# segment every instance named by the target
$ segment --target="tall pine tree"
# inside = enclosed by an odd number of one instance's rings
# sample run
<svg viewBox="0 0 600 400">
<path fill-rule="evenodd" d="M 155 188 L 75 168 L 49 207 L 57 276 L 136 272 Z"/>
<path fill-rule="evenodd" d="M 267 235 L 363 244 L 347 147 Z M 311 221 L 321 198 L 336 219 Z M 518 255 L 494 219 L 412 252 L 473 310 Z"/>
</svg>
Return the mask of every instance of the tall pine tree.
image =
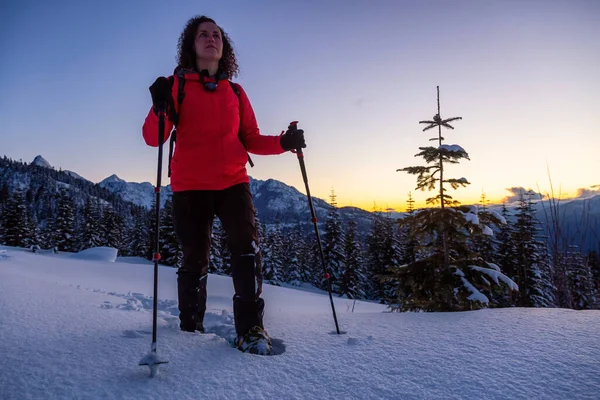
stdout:
<svg viewBox="0 0 600 400">
<path fill-rule="evenodd" d="M 16 247 L 26 247 L 28 243 L 27 216 L 27 206 L 26 208 L 24 193 L 19 190 L 15 190 L 5 202 L 4 209 L 3 209 L 1 225 L 3 233 L 3 244 Z"/>
<path fill-rule="evenodd" d="M 53 240 L 58 251 L 62 251 L 73 252 L 77 251 L 77 243 L 75 233 L 75 205 L 68 191 L 64 188 L 62 188 L 58 196 L 58 206 L 56 218 L 54 221 L 54 231 Z"/>
<path fill-rule="evenodd" d="M 79 250 L 102 246 L 103 242 L 101 230 L 101 210 L 99 209 L 98 202 L 88 196 L 83 212 L 83 222 L 80 228 L 79 239 Z"/>
<path fill-rule="evenodd" d="M 340 282 L 343 269 L 344 269 L 345 237 L 334 191 L 332 190 L 330 197 L 330 203 L 331 207 L 328 213 L 325 225 L 322 244 L 324 257 L 326 266 L 329 273 L 332 286 L 332 291 L 336 293 L 340 293 Z M 326 283 L 324 280 L 321 284 L 321 288 L 327 288 Z"/>
<path fill-rule="evenodd" d="M 357 224 L 354 220 L 348 221 L 348 227 L 346 232 L 344 248 L 345 252 L 345 261 L 340 279 L 340 295 L 353 299 L 360 299 L 365 298 L 365 293 L 364 286 L 366 281 L 363 271 L 364 261 L 362 255 L 362 248 L 357 236 Z"/>
<path fill-rule="evenodd" d="M 446 165 L 459 163 L 461 159 L 469 159 L 467 152 L 460 145 L 444 145 L 441 128 L 455 129 L 449 123 L 462 117 L 445 119 L 441 117 L 439 94 L 439 86 L 437 92 L 437 105 L 438 111 L 433 120 L 420 122 L 428 125 L 423 131 L 433 128 L 438 128 L 438 136 L 429 140 L 438 142 L 438 146 L 419 147 L 420 151 L 416 156 L 422 157 L 428 165 L 407 167 L 397 170 L 417 175 L 417 190 L 439 190 L 437 195 L 426 200 L 428 205 L 440 204 L 439 208 L 421 209 L 413 215 L 402 220 L 402 224 L 409 224 L 412 239 L 419 243 L 417 251 L 419 258 L 413 263 L 401 266 L 395 269 L 395 279 L 399 282 L 394 309 L 402 311 L 455 311 L 476 309 L 486 306 L 490 301 L 480 290 L 489 291 L 492 282 L 497 284 L 504 283 L 516 290 L 516 285 L 510 279 L 500 272 L 497 266 L 482 259 L 470 250 L 469 243 L 473 241 L 475 236 L 488 234 L 488 225 L 480 224 L 476 213 L 469 207 L 459 207 L 459 203 L 446 193 L 448 185 L 454 189 L 470 184 L 465 178 L 446 178 L 444 174 Z M 490 221 L 499 225 L 500 220 L 491 216 Z"/>
<path fill-rule="evenodd" d="M 170 195 L 166 201 L 164 206 L 161 210 L 160 235 L 160 249 L 161 259 L 164 264 L 177 267 L 181 265 L 182 255 L 175 233 L 172 212 L 172 199 Z"/>
<path fill-rule="evenodd" d="M 551 272 L 549 270 L 548 257 L 545 243 L 537 237 L 539 230 L 535 216 L 535 209 L 532 200 L 533 192 L 529 191 L 520 193 L 513 236 L 513 242 L 515 247 L 516 281 L 520 289 L 516 304 L 521 307 L 552 307 L 555 303 L 555 295 Z"/>
</svg>

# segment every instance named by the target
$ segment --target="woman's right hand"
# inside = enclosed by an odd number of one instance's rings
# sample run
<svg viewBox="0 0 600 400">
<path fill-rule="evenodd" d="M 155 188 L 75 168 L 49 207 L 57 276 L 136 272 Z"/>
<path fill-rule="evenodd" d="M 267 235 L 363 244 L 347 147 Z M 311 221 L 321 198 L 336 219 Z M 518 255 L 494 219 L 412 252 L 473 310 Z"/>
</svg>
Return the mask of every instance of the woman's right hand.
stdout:
<svg viewBox="0 0 600 400">
<path fill-rule="evenodd" d="M 167 111 L 167 107 L 170 102 L 172 86 L 172 81 L 162 76 L 157 78 L 153 84 L 149 88 L 151 94 L 153 105 L 153 110 L 157 113 L 160 111 Z"/>
</svg>

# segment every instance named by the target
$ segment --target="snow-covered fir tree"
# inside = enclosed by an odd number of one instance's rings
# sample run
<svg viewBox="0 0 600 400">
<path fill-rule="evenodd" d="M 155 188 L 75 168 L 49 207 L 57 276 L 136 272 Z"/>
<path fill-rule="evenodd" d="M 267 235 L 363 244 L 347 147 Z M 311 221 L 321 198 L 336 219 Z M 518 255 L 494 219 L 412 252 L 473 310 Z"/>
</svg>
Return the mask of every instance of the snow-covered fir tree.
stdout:
<svg viewBox="0 0 600 400">
<path fill-rule="evenodd" d="M 57 214 L 53 226 L 53 241 L 58 251 L 76 252 L 78 249 L 75 234 L 75 205 L 68 191 L 64 188 L 62 188 L 59 193 Z"/>
<path fill-rule="evenodd" d="M 266 235 L 266 240 L 262 246 L 262 258 L 263 278 L 264 282 L 278 285 L 284 281 L 284 273 L 283 256 L 284 250 L 283 237 L 278 217 L 276 218 L 275 225 Z"/>
<path fill-rule="evenodd" d="M 339 290 L 340 296 L 345 296 L 352 299 L 362 299 L 366 297 L 364 288 L 366 279 L 363 271 L 364 265 L 363 252 L 357 236 L 357 223 L 353 220 L 348 222 L 345 239 L 344 254 L 345 261 L 341 272 Z"/>
<path fill-rule="evenodd" d="M 340 293 L 341 276 L 344 270 L 345 236 L 339 212 L 337 205 L 336 196 L 333 189 L 330 196 L 330 209 L 328 213 L 322 239 L 323 252 L 326 266 L 329 274 L 332 287 L 332 292 Z M 326 288 L 326 282 L 322 282 L 321 287 Z"/>
<path fill-rule="evenodd" d="M 517 269 L 515 247 L 513 240 L 513 225 L 510 218 L 510 214 L 504 202 L 501 211 L 501 215 L 505 223 L 500 225 L 496 238 L 496 245 L 494 249 L 494 259 L 500 268 L 511 280 L 516 281 L 517 277 Z M 495 287 L 494 290 L 495 306 L 502 307 L 514 306 L 518 293 L 515 291 L 508 293 L 501 288 Z"/>
<path fill-rule="evenodd" d="M 102 235 L 102 245 L 114 248 L 118 250 L 121 249 L 123 240 L 123 221 L 119 214 L 114 211 L 112 205 L 108 204 L 103 208 L 101 229 Z"/>
<path fill-rule="evenodd" d="M 228 243 L 228 237 L 226 232 L 220 220 L 219 220 L 216 240 L 218 243 L 217 245 L 219 250 L 220 262 L 220 266 L 216 273 L 227 275 L 230 276 L 232 272 L 231 259 L 232 258 Z"/>
<path fill-rule="evenodd" d="M 8 246 L 23 247 L 27 247 L 29 238 L 27 226 L 27 210 L 24 193 L 19 190 L 15 190 L 5 201 L 1 218 L 0 226 L 2 229 L 2 243 Z"/>
<path fill-rule="evenodd" d="M 316 287 L 326 290 L 327 286 L 323 284 L 325 282 L 323 277 L 324 273 L 323 261 L 321 258 L 321 252 L 315 232 L 305 236 L 304 238 L 305 245 L 304 252 L 306 260 L 306 267 L 304 270 L 303 281 L 311 284 Z"/>
<path fill-rule="evenodd" d="M 565 257 L 565 262 L 567 273 L 569 287 L 573 301 L 574 308 L 579 310 L 588 309 L 596 309 L 600 307 L 598 293 L 594 281 L 591 269 L 587 259 L 579 250 L 577 246 L 571 245 Z"/>
<path fill-rule="evenodd" d="M 27 208 L 27 224 L 25 232 L 26 238 L 25 243 L 25 247 L 30 248 L 35 248 L 40 247 L 41 242 L 40 237 L 37 218 L 32 205 L 30 204 Z"/>
<path fill-rule="evenodd" d="M 4 184 L 0 186 L 0 215 L 2 215 L 2 213 L 4 206 L 8 200 L 10 196 L 10 192 L 9 191 L 8 186 L 5 182 Z"/>
<path fill-rule="evenodd" d="M 208 272 L 210 273 L 223 274 L 225 269 L 223 264 L 224 260 L 229 263 L 229 258 L 224 257 L 222 254 L 222 245 L 225 244 L 226 246 L 226 237 L 221 223 L 218 218 L 214 218 L 213 221 L 211 235 L 211 247 L 210 251 L 209 260 Z M 224 250 L 227 252 L 227 249 Z"/>
<path fill-rule="evenodd" d="M 295 285 L 300 285 L 303 279 L 303 273 L 306 268 L 306 259 L 304 251 L 305 245 L 301 226 L 298 222 L 293 229 L 291 229 L 284 239 L 283 246 L 283 281 Z"/>
<path fill-rule="evenodd" d="M 588 264 L 592 273 L 593 280 L 598 293 L 600 296 L 600 256 L 596 250 L 593 250 L 588 252 L 587 258 Z M 600 249 L 600 242 L 599 247 Z"/>
<path fill-rule="evenodd" d="M 173 213 L 173 209 L 172 198 L 169 196 L 166 201 L 164 206 L 161 210 L 160 235 L 160 249 L 161 259 L 164 264 L 177 267 L 181 265 L 181 261 L 182 257 L 181 250 L 176 237 L 172 215 Z"/>
<path fill-rule="evenodd" d="M 379 213 L 374 213 L 372 226 L 370 231 L 366 238 L 365 263 L 366 268 L 365 275 L 366 279 L 364 287 L 366 298 L 372 300 L 378 300 L 383 301 L 383 299 L 389 296 L 388 290 L 385 290 L 380 278 L 389 276 L 390 272 L 385 268 L 383 244 L 385 240 L 384 220 Z"/>
<path fill-rule="evenodd" d="M 401 247 L 400 250 L 402 257 L 400 265 L 404 265 L 412 263 L 416 261 L 417 256 L 416 252 L 417 244 L 411 237 L 410 230 L 410 226 L 407 224 L 403 224 L 398 220 L 398 239 Z M 411 191 L 408 193 L 407 208 L 405 216 L 413 216 L 415 211 L 414 206 L 414 202 Z"/>
<path fill-rule="evenodd" d="M 156 237 L 157 225 L 160 226 L 160 223 L 157 223 L 157 218 L 156 199 L 155 197 L 152 199 L 150 211 L 146 216 L 146 225 L 149 229 L 146 233 L 146 246 L 147 252 L 145 258 L 152 261 L 154 252 L 157 251 L 156 246 Z"/>
<path fill-rule="evenodd" d="M 148 224 L 148 212 L 139 207 L 134 214 L 134 222 L 132 228 L 128 230 L 125 240 L 127 247 L 127 254 L 130 256 L 146 257 L 150 250 L 149 246 L 150 244 L 147 238 L 152 229 Z"/>
<path fill-rule="evenodd" d="M 83 211 L 82 225 L 80 227 L 80 231 L 78 241 L 78 246 L 80 251 L 89 248 L 97 247 L 103 245 L 103 236 L 101 228 L 102 221 L 101 220 L 101 211 L 99 207 L 99 203 L 90 197 L 88 197 Z"/>
<path fill-rule="evenodd" d="M 539 229 L 535 214 L 535 209 L 532 200 L 534 192 L 520 192 L 518 205 L 516 209 L 516 218 L 512 241 L 515 247 L 516 281 L 520 289 L 516 304 L 521 307 L 551 307 L 555 305 L 555 290 L 549 269 L 547 249 L 545 244 L 538 236 Z"/>
<path fill-rule="evenodd" d="M 474 236 L 471 241 L 473 251 L 485 260 L 498 261 L 494 259 L 495 254 L 494 249 L 495 245 L 493 233 L 489 230 L 485 230 L 487 234 Z M 481 199 L 477 211 L 477 213 L 480 223 L 484 223 L 488 227 L 489 222 L 487 216 L 490 215 L 488 208 L 488 202 L 484 193 L 482 193 Z M 504 223 L 500 226 L 506 225 Z"/>
<path fill-rule="evenodd" d="M 467 153 L 461 146 L 443 144 L 444 139 L 441 134 L 441 128 L 455 129 L 449 123 L 462 118 L 441 119 L 439 92 L 438 86 L 437 99 L 438 112 L 431 121 L 419 121 L 428 125 L 424 130 L 438 127 L 438 136 L 430 140 L 438 142 L 438 146 L 419 147 L 420 151 L 416 156 L 422 157 L 428 165 L 407 167 L 397 170 L 417 175 L 417 190 L 439 190 L 437 195 L 426 200 L 429 205 L 439 204 L 440 208 L 430 208 L 419 210 L 412 216 L 403 219 L 401 224 L 408 224 L 412 237 L 418 244 L 418 259 L 413 263 L 395 268 L 395 279 L 399 282 L 396 301 L 392 304 L 394 310 L 405 311 L 455 311 L 476 309 L 486 306 L 490 300 L 481 291 L 489 291 L 492 283 L 499 284 L 503 283 L 516 290 L 514 282 L 504 275 L 495 264 L 486 261 L 471 251 L 470 246 L 475 236 L 489 234 L 489 226 L 479 223 L 476 209 L 471 207 L 460 207 L 458 202 L 446 193 L 448 185 L 455 189 L 469 184 L 466 178 L 448 178 L 444 176 L 445 165 L 459 163 L 461 159 L 469 159 Z M 501 224 L 500 220 L 492 215 L 489 223 Z"/>
</svg>

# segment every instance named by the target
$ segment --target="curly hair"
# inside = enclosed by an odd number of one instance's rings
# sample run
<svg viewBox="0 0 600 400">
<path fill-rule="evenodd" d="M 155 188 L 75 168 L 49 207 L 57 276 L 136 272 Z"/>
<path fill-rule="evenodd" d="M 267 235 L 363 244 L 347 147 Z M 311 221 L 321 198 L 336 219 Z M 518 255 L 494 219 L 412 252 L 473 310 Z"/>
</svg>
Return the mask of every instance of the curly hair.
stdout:
<svg viewBox="0 0 600 400">
<path fill-rule="evenodd" d="M 196 69 L 196 57 L 194 44 L 198 27 L 202 22 L 211 22 L 217 24 L 214 20 L 206 16 L 195 16 L 187 22 L 179 38 L 177 57 L 178 68 L 192 69 Z M 217 25 L 221 32 L 223 41 L 223 50 L 221 59 L 219 61 L 219 71 L 227 74 L 230 78 L 238 75 L 239 69 L 231 40 L 226 32 L 221 27 Z"/>
</svg>

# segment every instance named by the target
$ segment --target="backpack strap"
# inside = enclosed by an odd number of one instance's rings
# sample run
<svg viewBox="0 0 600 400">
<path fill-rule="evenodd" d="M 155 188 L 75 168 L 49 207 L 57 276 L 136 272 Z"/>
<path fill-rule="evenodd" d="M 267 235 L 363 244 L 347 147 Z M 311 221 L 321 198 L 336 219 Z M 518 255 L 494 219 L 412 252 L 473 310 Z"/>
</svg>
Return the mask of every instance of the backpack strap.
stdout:
<svg viewBox="0 0 600 400">
<path fill-rule="evenodd" d="M 247 148 L 244 140 L 241 134 L 241 126 L 242 122 L 241 117 L 241 110 L 242 104 L 241 106 L 240 88 L 238 84 L 231 82 L 233 81 L 228 81 L 232 89 L 238 98 L 240 113 L 240 125 L 238 131 L 238 135 L 239 139 L 246 150 L 247 150 Z M 254 164 L 250 156 L 250 154 L 248 154 L 248 161 L 251 167 L 254 167 Z"/>
<path fill-rule="evenodd" d="M 169 117 L 174 125 L 174 129 L 171 133 L 169 147 L 168 177 L 172 176 L 171 175 L 171 164 L 173 153 L 174 144 L 176 140 L 177 133 L 177 129 L 179 114 L 173 104 L 170 108 L 170 113 Z M 184 71 L 180 69 L 176 73 L 178 78 L 178 82 L 177 103 L 179 111 L 181 111 L 181 106 L 185 97 L 184 89 L 186 81 Z M 174 78 L 172 75 L 169 79 L 174 83 Z"/>
</svg>

